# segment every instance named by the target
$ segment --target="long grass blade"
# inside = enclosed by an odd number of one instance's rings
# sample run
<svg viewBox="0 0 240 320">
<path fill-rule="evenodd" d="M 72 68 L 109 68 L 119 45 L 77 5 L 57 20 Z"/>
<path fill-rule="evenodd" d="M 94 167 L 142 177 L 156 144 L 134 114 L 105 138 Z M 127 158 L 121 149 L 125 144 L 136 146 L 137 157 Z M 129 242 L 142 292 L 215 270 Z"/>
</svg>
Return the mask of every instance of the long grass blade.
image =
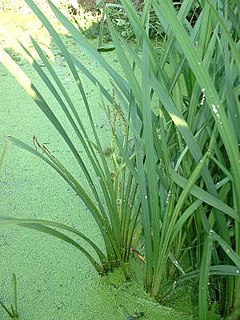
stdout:
<svg viewBox="0 0 240 320">
<path fill-rule="evenodd" d="M 199 320 L 207 320 L 208 318 L 208 291 L 209 273 L 211 261 L 212 249 L 213 242 L 211 230 L 210 229 L 209 235 L 206 236 L 206 241 L 205 239 L 204 247 L 201 264 L 199 278 L 199 302 L 198 304 L 199 308 L 198 312 L 199 316 Z"/>
<path fill-rule="evenodd" d="M 85 240 L 94 250 L 97 254 L 104 266 L 107 260 L 104 255 L 95 243 L 90 240 L 87 236 L 75 229 L 71 227 L 58 222 L 54 222 L 46 220 L 34 219 L 26 219 L 8 218 L 1 216 L 0 219 L 0 225 L 17 225 L 29 228 L 38 230 L 45 233 L 49 234 L 67 242 L 71 244 L 80 250 L 88 259 L 94 266 L 97 271 L 101 273 L 103 268 L 99 265 L 93 257 L 79 244 L 74 240 L 68 236 L 61 232 L 52 228 L 59 228 L 66 231 L 70 232 Z"/>
</svg>

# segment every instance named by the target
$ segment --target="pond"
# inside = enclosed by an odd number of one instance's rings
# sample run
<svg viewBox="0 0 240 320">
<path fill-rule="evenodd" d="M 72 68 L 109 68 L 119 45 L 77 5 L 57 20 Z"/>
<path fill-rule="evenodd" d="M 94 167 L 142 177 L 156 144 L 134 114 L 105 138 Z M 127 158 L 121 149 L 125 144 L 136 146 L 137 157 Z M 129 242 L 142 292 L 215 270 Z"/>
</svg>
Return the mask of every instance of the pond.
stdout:
<svg viewBox="0 0 240 320">
<path fill-rule="evenodd" d="M 9 307 L 13 301 L 12 273 L 16 273 L 17 281 L 20 320 L 72 320 L 77 319 L 92 320 L 163 319 L 191 319 L 187 301 L 182 300 L 182 312 L 176 312 L 173 308 L 160 306 L 142 291 L 141 279 L 133 284 L 124 282 L 121 273 L 117 271 L 109 276 L 100 278 L 80 251 L 60 240 L 26 228 L 10 227 L 0 227 L 0 299 Z M 0 176 L 0 209 L 1 215 L 13 217 L 46 219 L 65 223 L 75 227 L 89 235 L 101 246 L 101 240 L 98 230 L 86 208 L 63 180 L 46 165 L 15 146 L 9 145 Z M 7 134 L 16 137 L 31 145 L 34 135 L 59 159 L 74 168 L 69 152 L 62 140 L 33 102 L 0 64 L 0 136 L 1 142 Z M 81 101 L 72 83 L 68 70 L 61 54 L 51 41 L 39 22 L 30 14 L 4 12 L 0 14 L 1 27 L 8 30 L 18 38 L 31 50 L 28 34 L 33 35 L 51 57 L 54 68 L 61 77 L 72 98 L 81 106 Z M 83 84 L 86 89 L 94 117 L 98 134 L 107 149 L 110 139 L 108 119 L 99 104 L 99 94 L 84 77 Z M 54 100 L 37 76 L 30 65 L 23 58 L 11 36 L 1 34 L 0 43 L 21 66 L 39 88 L 45 91 L 49 104 L 54 104 Z M 74 41 L 65 34 L 65 43 L 81 56 L 81 60 L 88 69 L 97 72 L 103 82 L 110 82 L 103 70 L 76 47 Z M 118 62 L 114 52 L 103 53 L 113 66 L 118 67 Z M 144 265 L 136 259 L 132 262 L 140 272 Z M 0 318 L 4 320 L 10 317 L 0 308 Z M 81 110 L 81 117 L 86 117 L 85 111 Z"/>
</svg>

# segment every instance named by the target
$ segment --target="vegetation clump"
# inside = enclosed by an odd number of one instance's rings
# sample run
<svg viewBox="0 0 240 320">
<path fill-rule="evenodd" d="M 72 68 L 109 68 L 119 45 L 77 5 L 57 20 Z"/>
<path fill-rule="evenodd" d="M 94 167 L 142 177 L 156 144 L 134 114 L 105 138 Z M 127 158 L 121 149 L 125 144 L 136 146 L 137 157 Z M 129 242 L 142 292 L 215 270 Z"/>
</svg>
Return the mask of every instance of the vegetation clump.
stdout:
<svg viewBox="0 0 240 320">
<path fill-rule="evenodd" d="M 200 320 L 207 320 L 216 304 L 220 315 L 238 319 L 240 315 L 240 236 L 239 232 L 240 215 L 240 173 L 239 132 L 238 127 L 240 114 L 239 91 L 240 60 L 239 55 L 239 6 L 237 1 L 186 0 L 177 4 L 170 1 L 147 0 L 141 6 L 141 15 L 130 0 L 121 0 L 121 9 L 135 38 L 135 45 L 131 46 L 119 28 L 119 22 L 125 28 L 126 24 L 113 18 L 110 5 L 103 3 L 102 28 L 106 22 L 112 41 L 111 50 L 115 49 L 124 77 L 104 59 L 100 40 L 99 52 L 89 43 L 81 32 L 48 0 L 50 7 L 61 24 L 66 28 L 77 44 L 103 68 L 111 79 L 112 92 L 94 73 L 89 71 L 68 49 L 49 21 L 32 0 L 25 0 L 48 31 L 64 57 L 72 75 L 73 83 L 82 100 L 82 105 L 88 116 L 92 138 L 80 117 L 80 113 L 48 59 L 36 41 L 32 38 L 32 44 L 48 71 L 47 75 L 24 46 L 33 66 L 54 97 L 57 103 L 64 113 L 74 132 L 73 140 L 67 129 L 45 100 L 44 96 L 4 50 L 0 51 L 0 60 L 33 99 L 61 136 L 70 150 L 82 176 L 80 180 L 43 145 L 34 137 L 36 149 L 13 137 L 8 138 L 12 143 L 31 153 L 52 167 L 69 185 L 84 203 L 93 217 L 100 231 L 104 244 L 102 249 L 81 231 L 63 224 L 46 220 L 1 218 L 1 224 L 17 224 L 23 227 L 32 228 L 59 238 L 78 248 L 88 259 L 99 274 L 107 274 L 119 266 L 128 281 L 132 276 L 127 263 L 132 252 L 139 254 L 144 264 L 144 289 L 160 302 L 184 283 L 191 282 L 198 292 L 196 312 Z M 112 133 L 112 146 L 106 150 L 99 138 L 89 102 L 79 74 L 86 75 L 100 93 L 101 106 L 108 112 Z M 151 39 L 151 17 L 155 28 L 160 26 L 164 35 L 164 49 L 159 54 Z M 89 168 L 76 147 L 80 142 L 89 161 Z M 89 252 L 84 245 L 75 239 L 75 235 L 92 247 Z M 89 186 L 89 193 L 82 186 L 83 177 Z"/>
</svg>

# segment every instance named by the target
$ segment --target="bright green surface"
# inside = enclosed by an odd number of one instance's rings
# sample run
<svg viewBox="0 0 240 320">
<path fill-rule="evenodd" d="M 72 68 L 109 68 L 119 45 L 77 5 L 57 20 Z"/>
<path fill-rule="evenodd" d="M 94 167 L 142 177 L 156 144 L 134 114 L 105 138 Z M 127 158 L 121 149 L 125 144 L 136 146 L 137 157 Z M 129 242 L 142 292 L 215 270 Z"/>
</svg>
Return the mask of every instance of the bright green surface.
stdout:
<svg viewBox="0 0 240 320">
<path fill-rule="evenodd" d="M 159 306 L 141 291 L 141 285 L 133 291 L 124 287 L 118 290 L 121 285 L 118 274 L 112 275 L 108 281 L 100 279 L 83 255 L 76 249 L 61 241 L 31 230 L 14 227 L 0 227 L 0 297 L 6 305 L 12 304 L 12 271 L 16 274 L 18 282 L 20 319 L 29 320 L 68 320 L 75 319 L 94 320 L 103 319 L 116 320 L 127 319 L 127 316 L 142 311 L 145 315 L 145 319 L 190 319 L 190 315 L 178 315 L 171 309 Z M 66 183 L 49 168 L 37 159 L 15 147 L 9 146 L 0 177 L 0 211 L 1 215 L 24 218 L 39 218 L 63 222 L 78 228 L 100 243 L 98 231 L 88 213 L 79 200 L 68 187 Z M 46 143 L 46 147 L 58 158 L 73 167 L 74 163 L 69 157 L 69 152 L 54 130 L 27 95 L 20 88 L 10 75 L 0 65 L 0 140 L 7 135 L 12 135 L 32 144 L 32 135 L 36 135 L 41 143 Z M 86 83 L 87 90 L 99 133 L 104 138 L 107 147 L 108 140 L 107 120 L 99 105 L 99 95 Z M 59 73 L 64 77 L 66 86 L 73 97 L 77 94 L 75 88 L 71 88 L 71 80 L 60 56 L 57 51 L 53 51 L 55 59 L 54 64 Z M 94 62 L 89 60 L 83 55 L 84 64 L 99 74 L 101 70 Z M 21 61 L 25 70 L 35 82 L 39 83 L 36 76 L 28 65 Z M 13 31 L 12 20 L 2 14 L 0 20 Z M 8 319 L 6 313 L 0 308 L 0 319 Z M 113 60 L 112 65 L 117 64 L 114 57 L 107 54 L 108 58 Z M 2 43 L 5 47 L 12 47 L 5 39 Z M 68 38 L 69 46 L 73 46 L 72 40 Z M 15 14 L 14 19 L 15 26 L 18 24 Z M 48 95 L 50 104 L 54 100 Z M 22 28 L 25 19 L 19 23 Z M 51 49 L 51 43 L 47 43 L 48 49 Z M 83 105 L 79 99 L 79 109 Z M 103 73 L 102 80 L 106 81 Z M 15 59 L 20 59 L 16 54 Z"/>
</svg>

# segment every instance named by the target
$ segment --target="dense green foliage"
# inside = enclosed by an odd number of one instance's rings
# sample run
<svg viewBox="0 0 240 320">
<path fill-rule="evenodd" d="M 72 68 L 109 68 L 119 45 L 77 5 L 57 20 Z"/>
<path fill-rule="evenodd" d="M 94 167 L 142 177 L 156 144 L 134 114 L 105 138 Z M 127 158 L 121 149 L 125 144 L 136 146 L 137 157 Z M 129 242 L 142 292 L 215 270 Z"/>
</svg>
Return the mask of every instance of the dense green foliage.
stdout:
<svg viewBox="0 0 240 320">
<path fill-rule="evenodd" d="M 15 138 L 9 138 L 12 142 L 36 155 L 53 167 L 67 182 L 85 203 L 100 229 L 106 248 L 101 249 L 82 233 L 62 224 L 39 220 L 1 219 L 2 224 L 18 224 L 57 236 L 79 248 L 89 259 L 98 272 L 104 274 L 119 264 L 128 278 L 128 271 L 124 262 L 128 260 L 134 233 L 140 222 L 143 232 L 143 246 L 141 250 L 145 257 L 145 288 L 154 297 L 160 300 L 183 281 L 192 281 L 193 286 L 198 286 L 198 316 L 200 320 L 208 319 L 209 304 L 217 302 L 220 315 L 232 315 L 232 320 L 240 317 L 240 232 L 239 228 L 240 218 L 240 158 L 239 149 L 240 137 L 238 127 L 240 114 L 239 97 L 240 92 L 239 21 L 239 1 L 185 0 L 176 9 L 170 1 L 145 0 L 141 18 L 130 1 L 122 0 L 121 4 L 127 15 L 136 39 L 135 46 L 130 45 L 120 37 L 109 18 L 108 25 L 124 76 L 118 74 L 49 0 L 50 5 L 57 18 L 66 28 L 79 46 L 84 50 L 104 68 L 111 78 L 114 94 L 110 94 L 107 88 L 74 57 L 70 54 L 61 39 L 48 21 L 31 0 L 25 0 L 46 27 L 65 58 L 71 71 L 89 117 L 94 141 L 90 140 L 77 110 L 43 52 L 37 43 L 32 39 L 33 45 L 51 75 L 51 79 L 43 71 L 36 60 L 32 60 L 33 66 L 52 93 L 65 114 L 86 152 L 94 177 L 89 175 L 89 171 L 65 129 L 34 85 L 29 86 L 29 80 L 20 68 L 14 65 L 7 53 L 1 51 L 0 60 L 33 98 L 64 139 L 78 163 L 80 169 L 85 176 L 91 190 L 89 194 L 84 191 L 79 181 L 42 145 L 36 140 L 37 147 L 43 154 Z M 89 104 L 79 76 L 79 70 L 87 76 L 102 94 L 102 106 L 110 105 L 121 118 L 124 124 L 119 126 L 112 121 L 114 152 L 106 155 L 97 136 Z M 165 37 L 164 49 L 160 52 L 155 48 L 149 34 L 149 16 L 153 11 L 164 31 Z M 89 243 L 96 252 L 96 256 L 91 254 L 64 232 L 72 232 Z M 198 9 L 193 22 L 189 17 Z M 102 196 L 106 202 L 102 206 Z M 110 174 L 113 167 L 115 175 Z"/>
</svg>

